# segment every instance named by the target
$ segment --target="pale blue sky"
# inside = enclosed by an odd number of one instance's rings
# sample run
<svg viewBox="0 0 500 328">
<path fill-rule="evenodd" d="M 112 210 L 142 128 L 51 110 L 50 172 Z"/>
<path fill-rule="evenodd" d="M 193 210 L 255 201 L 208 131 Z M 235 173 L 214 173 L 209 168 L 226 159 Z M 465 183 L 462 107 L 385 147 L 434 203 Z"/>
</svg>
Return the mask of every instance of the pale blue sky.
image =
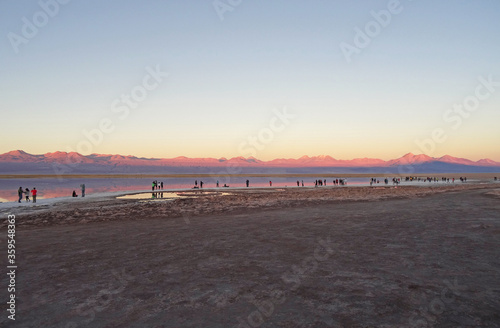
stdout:
<svg viewBox="0 0 500 328">
<path fill-rule="evenodd" d="M 17 54 L 9 38 L 9 32 L 23 37 L 23 16 L 30 22 L 42 9 L 38 1 L 0 1 L 0 108 L 2 120 L 0 153 L 19 148 L 32 153 L 75 150 L 88 140 L 82 131 L 96 129 L 103 118 L 110 119 L 116 128 L 88 148 L 91 152 L 129 154 L 150 157 L 220 157 L 249 156 L 248 139 L 267 129 L 276 109 L 285 107 L 297 117 L 254 151 L 257 158 L 265 159 L 323 154 L 346 159 L 360 157 L 396 158 L 407 152 L 424 153 L 437 157 L 445 154 L 476 159 L 487 157 L 500 161 L 500 86 L 456 129 L 443 119 L 443 114 L 474 93 L 480 76 L 500 82 L 500 1 L 400 0 L 401 11 L 348 63 L 340 47 L 341 42 L 354 44 L 355 30 L 374 20 L 370 11 L 386 10 L 390 1 L 289 1 L 242 0 L 241 4 L 224 13 L 221 21 L 212 1 L 74 1 L 59 6 L 59 11 L 25 44 L 19 44 Z M 169 74 L 123 121 L 112 109 L 112 102 L 142 83 L 147 67 L 158 67 Z M 429 147 L 419 147 L 417 142 L 429 138 L 435 128 L 443 129 L 448 139 Z"/>
</svg>

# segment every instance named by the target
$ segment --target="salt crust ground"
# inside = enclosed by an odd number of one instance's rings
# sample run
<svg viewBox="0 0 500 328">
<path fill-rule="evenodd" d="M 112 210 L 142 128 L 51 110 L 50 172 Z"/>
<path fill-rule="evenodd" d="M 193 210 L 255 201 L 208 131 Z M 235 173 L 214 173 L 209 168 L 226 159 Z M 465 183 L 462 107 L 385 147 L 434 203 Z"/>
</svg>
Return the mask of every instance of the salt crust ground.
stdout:
<svg viewBox="0 0 500 328">
<path fill-rule="evenodd" d="M 2 209 L 1 245 L 6 245 L 7 234 L 4 217 L 11 211 L 17 218 L 16 249 L 18 268 L 16 295 L 18 301 L 16 327 L 359 327 L 498 327 L 500 322 L 500 192 L 498 184 L 458 184 L 453 186 L 384 188 L 380 187 L 256 190 L 233 190 L 230 195 L 220 196 L 209 194 L 195 198 L 145 202 L 117 200 L 111 196 L 72 200 L 58 200 L 49 206 Z M 10 324 L 5 310 L 0 319 L 0 326 Z M 1 286 L 8 286 L 6 274 L 1 276 Z M 7 299 L 6 287 L 0 290 L 1 299 Z M 6 268 L 6 252 L 0 264 Z"/>
</svg>

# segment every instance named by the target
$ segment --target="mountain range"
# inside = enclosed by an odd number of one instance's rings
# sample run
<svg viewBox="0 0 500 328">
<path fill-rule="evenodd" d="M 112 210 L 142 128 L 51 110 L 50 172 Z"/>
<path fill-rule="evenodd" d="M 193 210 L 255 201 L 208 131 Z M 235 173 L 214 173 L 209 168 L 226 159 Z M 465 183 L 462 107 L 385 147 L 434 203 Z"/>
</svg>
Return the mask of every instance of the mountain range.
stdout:
<svg viewBox="0 0 500 328">
<path fill-rule="evenodd" d="M 38 155 L 30 154 L 21 150 L 15 150 L 0 155 L 0 173 L 40 173 L 57 169 L 69 171 L 73 173 L 147 173 L 157 171 L 172 173 L 199 172 L 211 168 L 239 168 L 245 171 L 257 171 L 282 169 L 286 173 L 294 170 L 303 173 L 306 168 L 312 171 L 341 169 L 350 172 L 371 172 L 383 170 L 392 171 L 397 168 L 411 166 L 416 171 L 426 170 L 430 173 L 439 172 L 500 172 L 500 163 L 489 159 L 483 159 L 476 161 L 447 155 L 436 158 L 422 154 L 416 155 L 409 153 L 399 158 L 386 161 L 373 158 L 358 158 L 350 160 L 336 159 L 330 156 L 304 156 L 297 159 L 276 159 L 268 161 L 263 161 L 252 157 L 214 158 L 190 158 L 186 157 L 164 158 L 147 158 L 132 156 L 101 154 L 82 155 L 75 152 L 55 152 Z"/>
</svg>

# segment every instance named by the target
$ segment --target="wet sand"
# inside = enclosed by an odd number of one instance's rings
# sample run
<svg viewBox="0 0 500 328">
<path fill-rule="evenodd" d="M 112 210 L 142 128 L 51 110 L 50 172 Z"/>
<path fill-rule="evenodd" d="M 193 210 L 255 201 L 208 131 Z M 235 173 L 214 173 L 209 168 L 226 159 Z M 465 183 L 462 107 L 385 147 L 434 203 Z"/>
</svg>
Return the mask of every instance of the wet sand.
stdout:
<svg viewBox="0 0 500 328">
<path fill-rule="evenodd" d="M 104 199 L 98 202 L 62 203 L 48 209 L 16 214 L 18 224 L 16 238 L 18 262 L 17 290 L 18 304 L 16 326 L 23 327 L 412 327 L 498 327 L 500 323 L 500 184 L 463 185 L 437 187 L 376 187 L 256 190 L 239 191 L 223 196 L 207 195 L 196 198 L 146 202 L 130 200 Z M 0 230 L 0 242 L 5 246 L 7 232 L 4 225 Z M 10 324 L 5 313 L 0 318 L 0 325 Z M 7 278 L 2 274 L 1 285 L 8 286 Z M 0 296 L 6 300 L 6 288 L 2 287 Z M 0 262 L 6 268 L 6 254 Z"/>
</svg>

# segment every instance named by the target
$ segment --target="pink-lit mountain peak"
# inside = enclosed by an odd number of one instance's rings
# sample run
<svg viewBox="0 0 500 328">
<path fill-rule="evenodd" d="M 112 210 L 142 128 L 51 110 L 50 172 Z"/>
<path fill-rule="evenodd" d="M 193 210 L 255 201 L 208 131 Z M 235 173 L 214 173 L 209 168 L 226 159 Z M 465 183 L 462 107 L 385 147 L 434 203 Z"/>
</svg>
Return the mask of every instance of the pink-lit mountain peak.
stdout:
<svg viewBox="0 0 500 328">
<path fill-rule="evenodd" d="M 22 150 L 14 150 L 4 154 L 5 155 L 18 156 L 29 155 L 31 155 L 27 153 Z"/>
<path fill-rule="evenodd" d="M 442 161 L 454 161 L 458 159 L 458 158 L 448 155 L 445 155 L 439 158 L 438 159 Z"/>
<path fill-rule="evenodd" d="M 58 158 L 62 158 L 70 156 L 81 157 L 86 157 L 76 152 L 67 152 L 57 151 L 55 152 L 51 152 L 47 153 L 44 155 L 45 157 Z"/>
<path fill-rule="evenodd" d="M 303 156 L 298 159 L 299 162 L 307 163 L 310 162 L 331 162 L 338 161 L 332 157 L 328 155 L 319 155 L 317 156 L 310 156 L 312 157 L 307 156 Z"/>
<path fill-rule="evenodd" d="M 27 153 L 22 150 L 15 150 L 6 153 L 0 156 L 0 159 L 4 161 L 12 161 L 31 162 L 38 161 L 38 156 Z"/>
<path fill-rule="evenodd" d="M 415 161 L 425 161 L 432 160 L 433 158 L 429 156 L 424 154 L 420 154 L 416 155 L 410 152 L 402 157 L 403 158 Z"/>
<path fill-rule="evenodd" d="M 95 161 L 91 158 L 80 154 L 81 153 L 73 152 L 67 152 L 55 151 L 57 152 L 47 153 L 43 155 L 43 160 L 48 162 L 67 163 L 87 163 L 89 164 L 94 162 Z"/>
<path fill-rule="evenodd" d="M 490 159 L 481 159 L 476 162 L 476 163 L 486 165 L 499 166 L 500 164 L 500 162 L 496 162 Z"/>
<path fill-rule="evenodd" d="M 471 165 L 476 163 L 472 161 L 464 158 L 459 158 L 448 155 L 445 155 L 441 157 L 436 160 L 448 163 L 460 164 Z"/>
<path fill-rule="evenodd" d="M 392 164 L 402 165 L 415 164 L 419 164 L 432 161 L 434 160 L 433 158 L 424 154 L 422 154 L 416 155 L 412 153 L 408 153 L 406 154 L 400 158 L 389 161 Z"/>
</svg>

